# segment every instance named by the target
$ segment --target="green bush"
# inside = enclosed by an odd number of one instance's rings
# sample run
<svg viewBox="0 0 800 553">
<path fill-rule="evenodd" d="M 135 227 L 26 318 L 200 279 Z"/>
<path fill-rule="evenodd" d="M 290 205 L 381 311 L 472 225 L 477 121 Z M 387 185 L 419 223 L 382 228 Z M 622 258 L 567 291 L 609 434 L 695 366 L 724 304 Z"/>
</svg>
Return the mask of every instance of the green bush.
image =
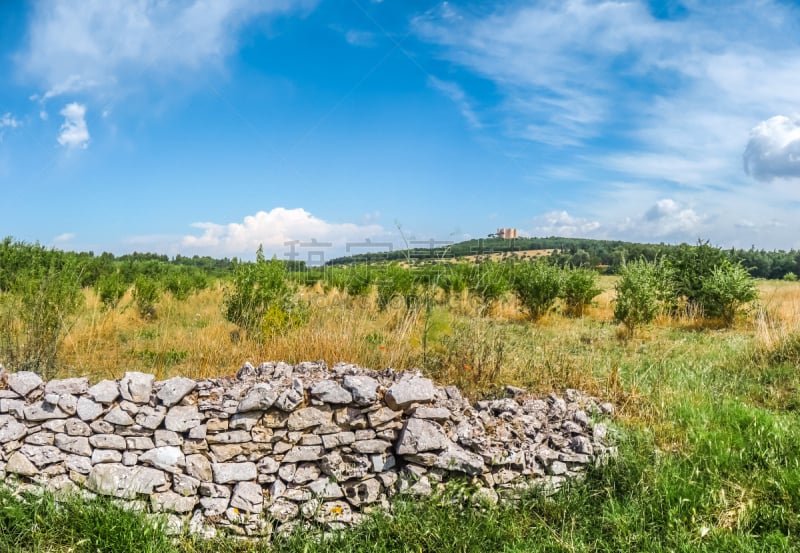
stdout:
<svg viewBox="0 0 800 553">
<path fill-rule="evenodd" d="M 268 261 L 264 258 L 263 249 L 259 246 L 255 263 L 236 263 L 232 283 L 225 289 L 224 304 L 225 318 L 246 330 L 253 338 L 262 339 L 272 334 L 278 334 L 307 323 L 308 317 L 308 305 L 297 297 L 297 284 L 288 278 L 284 263 L 274 258 Z"/>
<path fill-rule="evenodd" d="M 155 319 L 157 315 L 156 305 L 160 299 L 161 295 L 161 289 L 158 282 L 153 278 L 143 274 L 136 277 L 133 290 L 133 298 L 135 302 L 138 314 L 143 318 L 148 319 Z"/>
<path fill-rule="evenodd" d="M 0 351 L 9 369 L 14 371 L 31 370 L 46 378 L 52 377 L 56 372 L 58 350 L 75 314 L 81 306 L 84 299 L 80 285 L 80 274 L 74 263 L 58 264 L 51 259 L 48 266 L 32 266 L 18 271 L 8 282 L 10 290 L 0 293 Z"/>
<path fill-rule="evenodd" d="M 556 266 L 543 261 L 536 261 L 532 262 L 525 262 L 515 265 L 511 279 L 511 288 L 525 311 L 532 320 L 538 320 L 550 310 L 561 293 L 562 271 Z"/>
<path fill-rule="evenodd" d="M 702 282 L 702 293 L 704 300 L 704 312 L 707 316 L 721 318 L 727 326 L 731 326 L 737 314 L 743 306 L 755 300 L 758 294 L 754 281 L 747 271 L 741 265 L 730 262 L 725 262 L 713 268 L 710 274 Z"/>
<path fill-rule="evenodd" d="M 402 298 L 407 308 L 412 307 L 414 302 L 416 288 L 411 271 L 397 265 L 389 265 L 379 271 L 375 282 L 376 284 L 378 309 L 382 310 L 386 309 L 392 300 L 396 297 Z"/>
<path fill-rule="evenodd" d="M 191 294 L 201 290 L 207 288 L 209 279 L 207 275 L 200 270 L 190 267 L 181 266 L 171 268 L 163 279 L 165 289 L 171 293 L 175 298 L 181 301 L 186 300 Z"/>
<path fill-rule="evenodd" d="M 467 286 L 471 293 L 481 301 L 481 311 L 486 314 L 491 308 L 494 302 L 500 299 L 509 291 L 510 285 L 508 268 L 506 265 L 490 261 L 485 261 L 476 265 L 470 273 Z"/>
<path fill-rule="evenodd" d="M 119 271 L 104 274 L 98 278 L 96 285 L 96 289 L 99 297 L 104 306 L 108 308 L 112 308 L 116 307 L 121 299 L 124 295 L 128 287 Z"/>
<path fill-rule="evenodd" d="M 793 272 L 788 272 L 783 275 L 782 280 L 791 282 L 795 282 L 798 281 L 798 276 Z"/>
<path fill-rule="evenodd" d="M 368 265 L 356 265 L 351 267 L 347 271 L 347 277 L 345 287 L 348 294 L 352 297 L 366 296 L 369 292 L 375 276 L 372 268 Z"/>
<path fill-rule="evenodd" d="M 636 261 L 624 263 L 620 269 L 620 277 L 615 286 L 616 296 L 614 311 L 615 320 L 623 324 L 629 337 L 642 325 L 652 322 L 667 303 L 673 290 L 672 271 L 665 265 L 659 261 L 649 261 L 642 259 Z"/>
<path fill-rule="evenodd" d="M 562 282 L 561 297 L 564 301 L 566 308 L 566 312 L 569 316 L 580 317 L 582 316 L 586 307 L 590 305 L 592 301 L 601 291 L 596 284 L 598 273 L 595 271 L 583 268 L 574 268 L 566 271 Z"/>
</svg>

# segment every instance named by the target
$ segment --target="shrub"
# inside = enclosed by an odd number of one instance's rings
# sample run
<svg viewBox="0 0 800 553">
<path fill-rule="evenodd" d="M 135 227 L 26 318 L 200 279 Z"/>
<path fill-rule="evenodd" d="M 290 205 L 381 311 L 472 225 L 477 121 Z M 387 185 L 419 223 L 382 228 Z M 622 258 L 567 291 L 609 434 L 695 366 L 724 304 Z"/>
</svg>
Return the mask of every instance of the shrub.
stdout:
<svg viewBox="0 0 800 553">
<path fill-rule="evenodd" d="M 798 280 L 798 276 L 793 272 L 788 272 L 783 275 L 782 280 L 791 282 L 795 282 Z"/>
<path fill-rule="evenodd" d="M 396 265 L 389 265 L 381 270 L 378 274 L 376 281 L 377 297 L 378 308 L 383 311 L 395 297 L 399 297 L 403 299 L 407 308 L 412 307 L 415 297 L 415 291 L 416 287 L 414 283 L 411 271 Z"/>
<path fill-rule="evenodd" d="M 583 315 L 585 309 L 601 291 L 596 284 L 596 280 L 598 275 L 596 271 L 582 268 L 574 268 L 566 271 L 562 282 L 561 297 L 565 301 L 566 313 L 571 316 L 580 317 Z"/>
<path fill-rule="evenodd" d="M 620 270 L 620 277 L 615 286 L 617 296 L 615 301 L 614 314 L 615 320 L 622 323 L 625 327 L 628 337 L 632 336 L 637 328 L 654 320 L 669 298 L 673 289 L 672 278 L 672 271 L 660 261 L 649 261 L 641 259 L 636 261 L 624 263 Z"/>
<path fill-rule="evenodd" d="M 155 319 L 157 316 L 156 305 L 160 299 L 161 293 L 161 289 L 158 282 L 153 278 L 142 274 L 135 278 L 133 292 L 133 298 L 135 302 L 138 314 L 143 318 L 148 319 Z"/>
<path fill-rule="evenodd" d="M 558 267 L 543 261 L 522 262 L 514 266 L 514 270 L 511 280 L 511 288 L 531 320 L 538 320 L 552 308 L 561 291 L 562 271 Z"/>
<path fill-rule="evenodd" d="M 267 262 L 263 254 L 263 249 L 259 246 L 255 263 L 236 263 L 232 283 L 225 289 L 224 308 L 226 319 L 245 329 L 251 336 L 262 339 L 269 335 L 282 333 L 289 329 L 306 324 L 308 317 L 308 306 L 297 297 L 297 284 L 288 278 L 286 268 L 282 262 L 274 258 Z"/>
<path fill-rule="evenodd" d="M 707 316 L 721 318 L 726 325 L 731 326 L 735 319 L 736 315 L 744 305 L 751 302 L 757 298 L 757 291 L 753 279 L 741 265 L 730 262 L 725 262 L 713 268 L 710 274 L 702 282 L 702 292 L 704 300 L 704 311 Z"/>
<path fill-rule="evenodd" d="M 104 306 L 108 308 L 112 308 L 116 307 L 121 299 L 124 295 L 128 287 L 118 270 L 113 272 L 104 274 L 97 279 L 96 288 L 99 297 Z"/>
<path fill-rule="evenodd" d="M 484 314 L 490 310 L 494 302 L 500 299 L 509 290 L 510 286 L 508 270 L 506 265 L 489 261 L 484 261 L 475 266 L 469 276 L 468 287 L 471 293 L 477 297 L 481 302 L 481 310 Z"/>
<path fill-rule="evenodd" d="M 348 274 L 346 282 L 346 292 L 352 297 L 366 296 L 369 292 L 374 279 L 374 274 L 372 268 L 368 265 L 357 265 L 348 269 Z"/>
<path fill-rule="evenodd" d="M 208 285 L 208 276 L 198 269 L 187 267 L 173 267 L 166 275 L 163 280 L 165 289 L 171 293 L 175 298 L 181 301 L 185 300 L 193 293 L 206 288 Z"/>
<path fill-rule="evenodd" d="M 51 260 L 49 266 L 32 266 L 18 272 L 8 282 L 10 290 L 0 293 L 0 350 L 11 371 L 31 370 L 46 378 L 52 377 L 55 373 L 59 348 L 73 317 L 83 302 L 79 271 L 74 263 L 58 264 Z"/>
</svg>

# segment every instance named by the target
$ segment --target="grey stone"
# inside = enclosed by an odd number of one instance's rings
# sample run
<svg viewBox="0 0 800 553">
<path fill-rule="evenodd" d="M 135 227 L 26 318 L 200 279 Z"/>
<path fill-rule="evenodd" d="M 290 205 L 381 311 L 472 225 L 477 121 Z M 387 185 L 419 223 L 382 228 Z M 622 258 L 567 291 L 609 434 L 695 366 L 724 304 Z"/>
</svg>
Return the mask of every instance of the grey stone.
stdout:
<svg viewBox="0 0 800 553">
<path fill-rule="evenodd" d="M 297 517 L 299 513 L 299 507 L 294 503 L 288 500 L 281 498 L 279 498 L 269 506 L 267 510 L 270 516 L 276 520 L 283 523 L 287 522 Z"/>
<path fill-rule="evenodd" d="M 33 463 L 40 468 L 50 464 L 57 463 L 63 461 L 65 457 L 63 453 L 57 448 L 53 446 L 39 446 L 27 444 L 21 447 L 19 451 L 23 454 Z"/>
<path fill-rule="evenodd" d="M 18 451 L 11 455 L 6 465 L 5 470 L 6 472 L 31 477 L 35 476 L 39 474 L 39 469 L 24 455 Z"/>
<path fill-rule="evenodd" d="M 180 446 L 183 442 L 183 438 L 176 432 L 168 430 L 159 429 L 155 431 L 155 447 L 168 446 Z"/>
<path fill-rule="evenodd" d="M 0 415 L 0 444 L 22 439 L 27 433 L 27 426 L 17 421 L 14 417 L 7 415 Z"/>
<path fill-rule="evenodd" d="M 26 404 L 24 400 L 5 398 L 0 399 L 0 413 L 8 413 L 20 419 L 24 419 L 24 408 Z"/>
<path fill-rule="evenodd" d="M 17 394 L 24 397 L 42 385 L 44 381 L 37 374 L 29 371 L 22 371 L 14 373 L 9 373 L 7 380 L 8 387 Z"/>
<path fill-rule="evenodd" d="M 120 395 L 119 387 L 116 381 L 112 380 L 103 380 L 88 389 L 88 394 L 97 402 L 107 404 L 113 403 Z"/>
<path fill-rule="evenodd" d="M 202 420 L 202 415 L 196 406 L 175 406 L 169 409 L 164 422 L 166 429 L 177 432 L 184 432 L 199 425 Z"/>
<path fill-rule="evenodd" d="M 122 450 L 126 449 L 126 442 L 124 437 L 113 434 L 96 434 L 88 438 L 90 445 L 96 448 L 105 449 L 111 449 Z"/>
<path fill-rule="evenodd" d="M 318 466 L 314 463 L 309 462 L 307 463 L 302 463 L 297 466 L 293 476 L 293 482 L 297 484 L 302 484 L 316 480 L 321 476 L 321 472 Z"/>
<path fill-rule="evenodd" d="M 146 436 L 133 436 L 126 438 L 126 445 L 127 449 L 132 450 L 150 450 L 155 448 L 155 444 L 151 438 Z"/>
<path fill-rule="evenodd" d="M 340 432 L 333 434 L 327 434 L 322 436 L 322 442 L 325 449 L 332 449 L 355 442 L 355 434 L 352 432 Z"/>
<path fill-rule="evenodd" d="M 45 384 L 45 394 L 54 393 L 59 395 L 68 394 L 80 395 L 86 393 L 88 390 L 88 379 L 84 377 L 79 377 L 75 378 L 71 378 L 58 380 L 51 380 Z"/>
<path fill-rule="evenodd" d="M 374 454 L 369 457 L 372 467 L 372 471 L 376 473 L 381 473 L 390 470 L 396 466 L 396 460 L 394 456 L 388 453 L 381 454 Z"/>
<path fill-rule="evenodd" d="M 57 406 L 60 398 L 61 397 L 57 394 L 50 393 L 44 395 L 44 402 L 50 405 Z"/>
<path fill-rule="evenodd" d="M 446 450 L 439 455 L 433 466 L 451 471 L 456 471 L 464 473 L 468 475 L 477 475 L 482 473 L 485 467 L 482 456 L 470 452 L 456 445 L 451 443 Z"/>
<path fill-rule="evenodd" d="M 223 430 L 227 430 L 228 426 L 232 430 L 241 429 L 249 431 L 253 429 L 261 417 L 261 413 L 258 411 L 250 411 L 252 412 L 237 413 L 232 416 L 227 426 Z"/>
<path fill-rule="evenodd" d="M 222 484 L 234 482 L 255 480 L 257 476 L 257 471 L 255 463 L 249 462 L 243 462 L 241 463 L 213 463 L 211 466 L 213 474 L 213 479 L 215 483 Z"/>
<path fill-rule="evenodd" d="M 148 405 L 142 405 L 135 417 L 136 423 L 144 428 L 152 430 L 157 429 L 165 418 L 167 410 L 163 406 L 152 407 Z"/>
<path fill-rule="evenodd" d="M 218 516 L 224 513 L 228 507 L 229 501 L 229 497 L 200 497 L 200 503 L 203 508 L 203 514 L 208 517 Z"/>
<path fill-rule="evenodd" d="M 65 426 L 65 431 L 67 435 L 74 436 L 85 436 L 87 437 L 92 435 L 92 431 L 88 424 L 78 419 L 67 419 Z"/>
<path fill-rule="evenodd" d="M 380 482 L 373 477 L 364 481 L 356 482 L 349 482 L 342 485 L 345 497 L 352 505 L 357 506 L 374 503 L 380 500 L 382 488 Z"/>
<path fill-rule="evenodd" d="M 216 484 L 209 482 L 201 482 L 198 488 L 198 492 L 201 496 L 206 497 L 221 498 L 219 497 L 230 498 L 231 494 L 231 489 L 227 486 Z"/>
<path fill-rule="evenodd" d="M 91 459 L 85 456 L 77 455 L 66 455 L 65 462 L 66 468 L 71 471 L 74 471 L 80 474 L 87 475 L 91 470 L 92 464 Z"/>
<path fill-rule="evenodd" d="M 407 420 L 398 440 L 396 447 L 396 452 L 401 455 L 408 454 L 414 454 L 422 452 L 440 450 L 446 448 L 450 442 L 441 426 L 434 422 L 423 419 L 411 418 Z"/>
<path fill-rule="evenodd" d="M 242 443 L 251 441 L 251 436 L 249 432 L 244 430 L 237 430 L 235 431 L 227 432 L 208 436 L 206 441 L 210 444 L 221 444 Z"/>
<path fill-rule="evenodd" d="M 41 401 L 25 406 L 23 410 L 25 419 L 32 422 L 37 422 L 52 419 L 64 419 L 68 417 L 68 414 L 64 412 L 56 406 L 51 405 L 42 401 Z"/>
<path fill-rule="evenodd" d="M 65 452 L 88 457 L 92 455 L 92 448 L 87 437 L 79 436 L 72 436 L 65 434 L 55 434 L 55 446 Z"/>
<path fill-rule="evenodd" d="M 429 419 L 437 421 L 446 421 L 450 419 L 451 413 L 449 409 L 441 407 L 432 407 L 420 406 L 414 411 L 413 416 L 417 418 L 425 419 Z"/>
<path fill-rule="evenodd" d="M 377 380 L 371 377 L 364 375 L 348 375 L 343 378 L 342 386 L 350 392 L 356 405 L 363 406 L 371 405 L 378 401 L 378 397 L 377 390 L 380 386 Z"/>
<path fill-rule="evenodd" d="M 132 452 L 124 451 L 123 450 L 121 460 L 122 464 L 126 466 L 134 466 L 138 464 L 138 454 Z"/>
<path fill-rule="evenodd" d="M 197 384 L 194 380 L 183 377 L 174 377 L 164 382 L 160 390 L 156 395 L 164 406 L 171 407 L 179 402 L 196 388 Z"/>
<path fill-rule="evenodd" d="M 41 429 L 56 433 L 62 433 L 66 432 L 66 420 L 62 419 L 52 419 L 44 421 L 41 425 Z M 29 429 L 30 431 L 34 429 Z"/>
<path fill-rule="evenodd" d="M 123 455 L 120 451 L 112 449 L 94 449 L 91 456 L 91 464 L 93 465 L 101 463 L 117 463 L 122 461 Z"/>
<path fill-rule="evenodd" d="M 396 411 L 387 407 L 382 407 L 376 411 L 368 413 L 367 416 L 370 426 L 375 427 L 395 419 L 402 415 L 402 411 Z"/>
<path fill-rule="evenodd" d="M 206 439 L 208 434 L 206 425 L 201 424 L 201 425 L 191 428 L 189 431 L 188 437 L 191 439 L 200 440 Z"/>
<path fill-rule="evenodd" d="M 324 499 L 336 499 L 344 497 L 344 493 L 341 487 L 337 483 L 332 481 L 327 476 L 307 484 L 307 487 L 316 497 Z"/>
<path fill-rule="evenodd" d="M 168 485 L 168 480 L 164 472 L 159 470 L 145 467 L 129 467 L 113 464 L 96 464 L 92 469 L 86 482 L 86 486 L 91 490 L 97 493 L 127 499 L 133 499 L 139 494 L 151 495 L 156 491 Z"/>
<path fill-rule="evenodd" d="M 391 409 L 398 410 L 402 410 L 414 403 L 427 403 L 433 401 L 435 394 L 435 387 L 432 381 L 428 379 L 419 377 L 415 377 L 408 380 L 396 383 L 390 387 L 386 393 L 384 400 Z"/>
<path fill-rule="evenodd" d="M 237 406 L 236 411 L 240 413 L 259 410 L 264 411 L 270 408 L 274 404 L 277 399 L 278 395 L 269 384 L 264 383 L 257 384 L 250 389 L 246 395 Z"/>
<path fill-rule="evenodd" d="M 230 502 L 230 507 L 236 508 L 251 513 L 258 514 L 262 513 L 264 500 L 261 486 L 253 482 L 240 482 L 235 486 Z"/>
<path fill-rule="evenodd" d="M 573 451 L 580 454 L 593 455 L 593 448 L 591 442 L 589 438 L 585 436 L 575 436 L 571 439 L 571 443 L 570 445 Z"/>
<path fill-rule="evenodd" d="M 284 456 L 283 463 L 294 463 L 304 461 L 313 461 L 318 459 L 324 454 L 324 448 L 321 446 L 295 446 Z"/>
<path fill-rule="evenodd" d="M 75 415 L 77 410 L 77 404 L 78 398 L 71 394 L 61 394 L 58 400 L 57 405 L 61 410 L 70 415 Z"/>
<path fill-rule="evenodd" d="M 196 495 L 200 484 L 200 480 L 184 474 L 173 474 L 173 491 L 183 496 Z"/>
<path fill-rule="evenodd" d="M 338 404 L 348 404 L 354 400 L 352 394 L 336 382 L 332 380 L 321 380 L 313 385 L 310 390 L 311 396 L 325 403 Z"/>
<path fill-rule="evenodd" d="M 192 454 L 186 456 L 185 460 L 186 464 L 186 471 L 189 475 L 202 481 L 207 482 L 212 479 L 212 475 L 211 464 L 207 457 L 201 454 Z"/>
<path fill-rule="evenodd" d="M 558 476 L 566 474 L 568 471 L 568 467 L 564 462 L 558 461 L 553 461 L 547 468 L 547 474 L 554 476 Z"/>
<path fill-rule="evenodd" d="M 216 444 L 211 446 L 214 461 L 220 463 L 229 461 L 240 455 L 244 455 L 248 452 L 244 444 Z"/>
<path fill-rule="evenodd" d="M 24 443 L 35 445 L 53 445 L 55 441 L 55 434 L 51 432 L 41 431 L 29 435 L 24 438 Z"/>
<path fill-rule="evenodd" d="M 351 479 L 362 478 L 371 472 L 372 465 L 367 456 L 361 455 L 342 454 L 337 449 L 326 454 L 320 459 L 319 464 L 321 471 L 335 480 L 342 482 Z"/>
<path fill-rule="evenodd" d="M 274 406 L 283 411 L 288 412 L 292 411 L 302 404 L 304 400 L 304 391 L 302 381 L 298 379 L 294 379 L 291 387 L 283 391 L 275 401 Z"/>
<path fill-rule="evenodd" d="M 90 429 L 97 434 L 110 434 L 114 432 L 114 426 L 110 423 L 103 420 L 96 420 L 90 423 Z"/>
<path fill-rule="evenodd" d="M 155 380 L 154 375 L 138 372 L 126 372 L 119 385 L 120 393 L 124 399 L 136 403 L 149 403 Z"/>
<path fill-rule="evenodd" d="M 353 450 L 359 453 L 371 454 L 382 453 L 390 448 L 392 444 L 389 442 L 382 440 L 364 440 L 355 442 L 350 446 Z"/>
<path fill-rule="evenodd" d="M 155 448 L 149 450 L 139 456 L 139 462 L 151 465 L 157 468 L 168 472 L 175 473 L 180 472 L 181 468 L 185 466 L 185 457 L 180 448 L 173 446 L 164 446 Z"/>
<path fill-rule="evenodd" d="M 332 416 L 331 412 L 318 409 L 314 407 L 308 407 L 292 412 L 288 417 L 287 426 L 290 431 L 297 431 L 302 430 L 323 424 L 329 424 L 332 420 Z"/>
<path fill-rule="evenodd" d="M 198 501 L 197 496 L 184 496 L 172 491 L 158 493 L 151 496 L 151 505 L 154 511 L 160 512 L 189 513 L 193 510 Z"/>
<path fill-rule="evenodd" d="M 118 406 L 112 409 L 105 415 L 104 420 L 115 425 L 120 426 L 129 426 L 135 423 L 134 419 L 126 412 Z"/>
<path fill-rule="evenodd" d="M 281 466 L 279 462 L 269 456 L 266 456 L 259 461 L 257 465 L 257 469 L 259 474 L 273 474 L 277 472 Z"/>
</svg>

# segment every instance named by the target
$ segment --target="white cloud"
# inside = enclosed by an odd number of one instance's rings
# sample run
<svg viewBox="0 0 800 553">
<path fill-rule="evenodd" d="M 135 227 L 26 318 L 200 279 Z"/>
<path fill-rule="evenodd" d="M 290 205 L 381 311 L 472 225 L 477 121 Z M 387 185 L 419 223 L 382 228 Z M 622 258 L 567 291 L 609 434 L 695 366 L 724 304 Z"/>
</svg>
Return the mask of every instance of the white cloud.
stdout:
<svg viewBox="0 0 800 553">
<path fill-rule="evenodd" d="M 72 233 L 63 233 L 53 238 L 53 242 L 56 243 L 61 243 L 68 242 L 72 240 L 76 237 L 76 234 Z"/>
<path fill-rule="evenodd" d="M 781 115 L 777 115 L 762 122 L 752 129 L 743 157 L 745 171 L 754 178 L 760 181 L 770 181 L 776 178 L 800 178 L 800 117 L 791 118 Z"/>
<path fill-rule="evenodd" d="M 367 31 L 352 29 L 345 32 L 344 36 L 347 43 L 354 46 L 367 47 L 373 47 L 376 43 L 376 37 L 374 33 Z"/>
<path fill-rule="evenodd" d="M 596 233 L 602 226 L 600 222 L 578 217 L 573 217 L 567 211 L 552 211 L 536 217 L 533 222 L 533 228 L 527 234 L 535 236 L 588 237 Z"/>
<path fill-rule="evenodd" d="M 481 124 L 476 114 L 471 106 L 470 102 L 462 88 L 455 82 L 441 80 L 433 76 L 429 76 L 428 81 L 429 85 L 441 92 L 456 104 L 461 114 L 472 128 L 481 128 Z"/>
<path fill-rule="evenodd" d="M 206 70 L 221 61 L 234 47 L 236 34 L 243 24 L 263 15 L 283 13 L 297 8 L 311 8 L 315 0 L 273 0 L 266 2 L 259 0 L 187 0 L 179 2 L 162 2 L 158 0 L 134 0 L 127 2 L 108 2 L 104 0 L 87 0 L 77 3 L 67 0 L 54 0 L 36 3 L 28 33 L 29 40 L 24 50 L 17 55 L 17 63 L 21 71 L 44 87 L 45 92 L 33 99 L 44 100 L 67 93 L 91 90 L 106 90 L 125 81 L 131 86 L 145 74 Z"/>
<path fill-rule="evenodd" d="M 704 229 L 704 225 L 711 220 L 710 216 L 698 214 L 692 207 L 669 198 L 659 200 L 642 215 L 626 219 L 618 225 L 617 232 L 630 236 L 635 236 L 638 240 L 655 239 L 663 239 L 689 241 L 699 238 Z"/>
<path fill-rule="evenodd" d="M 60 133 L 57 139 L 60 145 L 70 148 L 87 148 L 90 137 L 85 118 L 87 106 L 74 102 L 65 106 L 59 113 L 65 118 L 60 128 Z"/>
<path fill-rule="evenodd" d="M 202 230 L 202 235 L 185 235 L 181 241 L 181 248 L 195 251 L 205 251 L 220 255 L 252 257 L 259 245 L 263 245 L 266 254 L 285 258 L 287 253 L 291 253 L 291 246 L 286 242 L 302 241 L 294 247 L 299 260 L 306 260 L 310 252 L 322 251 L 326 260 L 343 253 L 347 242 L 363 242 L 368 238 L 375 240 L 385 238 L 387 234 L 379 224 L 331 223 L 319 218 L 301 208 L 289 209 L 278 207 L 268 211 L 260 211 L 253 215 L 245 217 L 242 222 L 223 224 L 208 222 L 195 223 L 191 226 Z"/>
<path fill-rule="evenodd" d="M 9 112 L 8 112 L 0 116 L 0 142 L 2 142 L 4 134 L 4 129 L 9 128 L 14 129 L 22 124 Z"/>
</svg>

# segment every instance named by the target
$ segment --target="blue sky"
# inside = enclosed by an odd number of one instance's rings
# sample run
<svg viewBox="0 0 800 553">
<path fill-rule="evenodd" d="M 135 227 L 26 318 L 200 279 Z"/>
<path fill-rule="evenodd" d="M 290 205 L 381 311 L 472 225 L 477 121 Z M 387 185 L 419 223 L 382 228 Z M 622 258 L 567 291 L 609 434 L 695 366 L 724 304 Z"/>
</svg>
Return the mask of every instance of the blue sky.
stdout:
<svg viewBox="0 0 800 553">
<path fill-rule="evenodd" d="M 790 1 L 591 1 L 587 0 L 471 2 L 343 0 L 133 0 L 126 2 L 49 0 L 0 2 L 0 233 L 65 249 L 252 257 L 260 242 L 269 253 L 285 256 L 288 241 L 327 243 L 314 249 L 329 257 L 364 239 L 401 245 L 404 240 L 456 240 L 484 236 L 498 227 L 517 227 L 523 235 L 554 235 L 664 242 L 708 240 L 723 246 L 800 249 L 800 4 Z"/>
</svg>

